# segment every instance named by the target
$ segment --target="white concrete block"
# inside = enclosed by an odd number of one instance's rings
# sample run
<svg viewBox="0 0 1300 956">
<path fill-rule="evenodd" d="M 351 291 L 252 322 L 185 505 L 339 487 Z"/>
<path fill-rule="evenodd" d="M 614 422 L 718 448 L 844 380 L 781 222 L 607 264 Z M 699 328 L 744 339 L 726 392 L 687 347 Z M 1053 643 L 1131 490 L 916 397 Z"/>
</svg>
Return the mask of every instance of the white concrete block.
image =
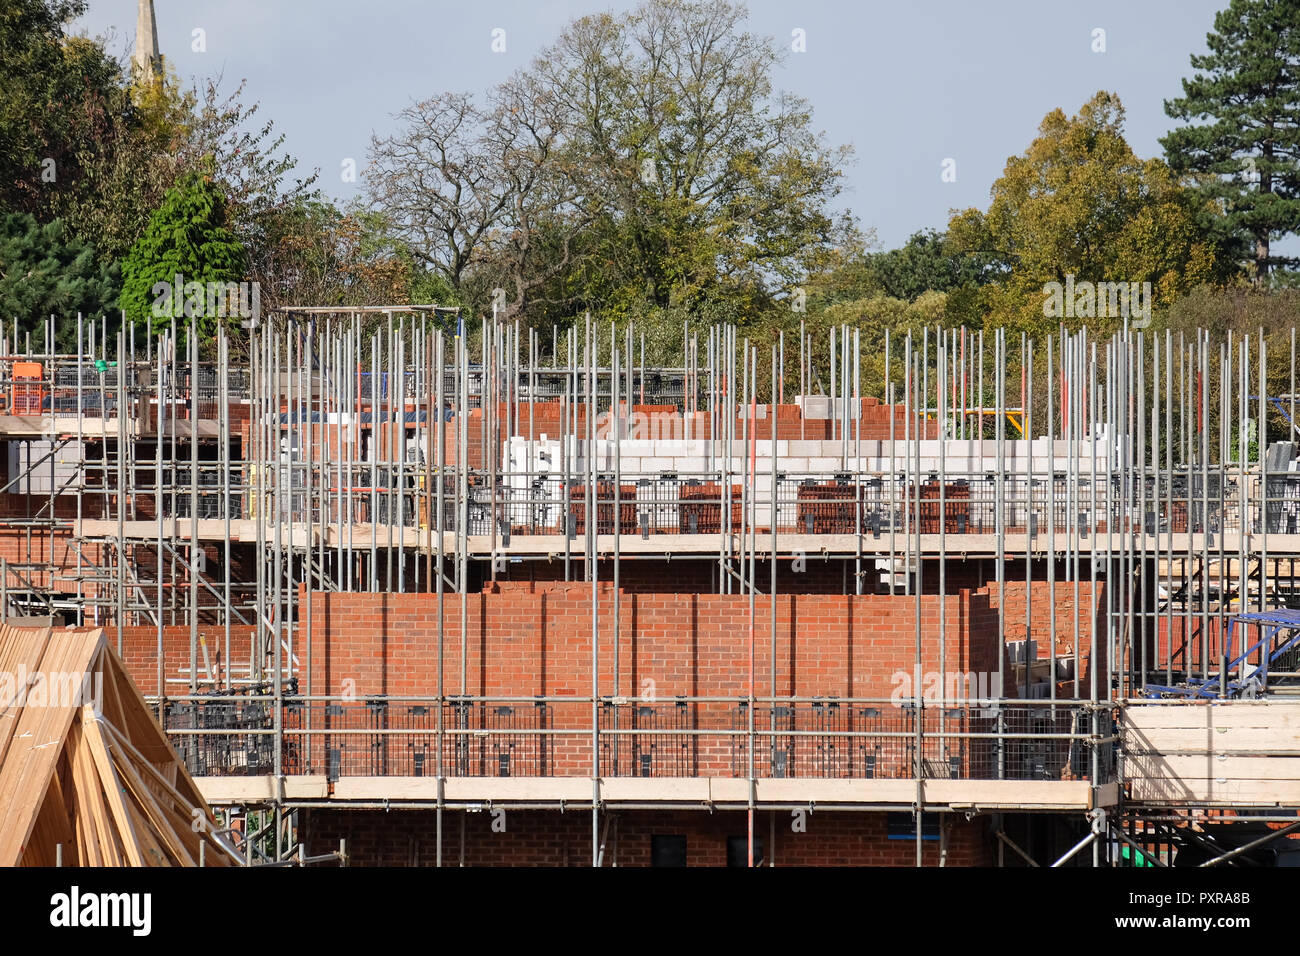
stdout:
<svg viewBox="0 0 1300 956">
<path fill-rule="evenodd" d="M 804 419 L 825 419 L 830 417 L 831 411 L 831 404 L 829 396 L 810 396 L 796 396 L 795 403 L 801 407 Z"/>
</svg>

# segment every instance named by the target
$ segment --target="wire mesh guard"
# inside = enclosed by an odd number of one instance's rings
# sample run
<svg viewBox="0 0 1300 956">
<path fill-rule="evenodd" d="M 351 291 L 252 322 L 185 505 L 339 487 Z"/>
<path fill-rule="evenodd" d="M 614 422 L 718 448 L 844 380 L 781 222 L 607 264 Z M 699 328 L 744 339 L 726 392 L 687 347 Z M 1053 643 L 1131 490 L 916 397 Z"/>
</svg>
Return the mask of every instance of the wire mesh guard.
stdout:
<svg viewBox="0 0 1300 956">
<path fill-rule="evenodd" d="M 842 703 L 832 698 L 805 704 L 756 705 L 754 775 L 761 777 L 828 778 L 1024 779 L 1033 780 L 1087 779 L 1089 772 L 1087 729 L 1081 722 L 1082 709 L 1069 707 L 980 707 L 918 708 L 909 701 L 897 707 Z M 732 774 L 738 777 L 748 775 L 748 702 L 740 702 L 732 712 Z M 1113 765 L 1108 756 L 1099 769 L 1108 775 Z"/>
<path fill-rule="evenodd" d="M 1112 717 L 1076 705 L 916 707 L 914 703 L 870 705 L 828 698 L 805 702 L 756 705 L 753 717 L 753 774 L 757 777 L 791 778 L 1066 779 L 1090 779 L 1093 769 L 1092 735 L 1112 736 Z M 284 774 L 322 774 L 332 781 L 345 776 L 430 776 L 438 773 L 438 704 L 374 697 L 349 702 L 284 701 L 281 765 Z M 749 776 L 750 718 L 748 701 L 715 707 L 681 699 L 653 702 L 605 698 L 598 706 L 599 756 L 602 776 L 623 777 Z M 590 750 L 582 746 L 557 763 L 556 738 L 582 738 L 591 732 L 570 721 L 558 728 L 550 702 L 498 703 L 452 698 L 442 703 L 442 774 L 457 777 L 569 776 L 589 766 Z M 274 772 L 274 704 L 265 698 L 169 701 L 162 716 L 177 749 L 195 776 L 261 775 Z M 1114 773 L 1114 747 L 1097 747 L 1097 771 L 1105 781 Z"/>
<path fill-rule="evenodd" d="M 323 773 L 332 781 L 342 776 L 431 776 L 437 774 L 438 705 L 372 697 L 359 704 L 324 704 L 316 713 L 321 719 L 312 723 L 312 735 L 319 731 L 321 741 L 310 748 L 312 772 Z M 551 736 L 531 732 L 549 728 L 551 708 L 546 704 L 486 704 L 452 698 L 442 705 L 444 739 L 442 759 L 445 775 L 494 777 L 550 775 L 553 762 Z"/>
<path fill-rule="evenodd" d="M 254 685 L 245 690 L 246 700 L 224 693 L 222 699 L 197 699 L 169 701 L 163 705 L 161 717 L 164 728 L 169 731 L 192 731 L 171 735 L 173 745 L 183 759 L 190 773 L 195 776 L 246 776 L 268 774 L 274 771 L 274 702 L 265 698 L 270 689 L 265 685 Z"/>
<path fill-rule="evenodd" d="M 686 732 L 694 728 L 693 709 L 686 700 L 654 703 L 639 701 L 619 703 L 606 699 L 600 704 L 599 723 L 601 732 L 600 767 L 607 776 L 656 777 L 691 777 L 699 774 L 698 737 Z"/>
</svg>

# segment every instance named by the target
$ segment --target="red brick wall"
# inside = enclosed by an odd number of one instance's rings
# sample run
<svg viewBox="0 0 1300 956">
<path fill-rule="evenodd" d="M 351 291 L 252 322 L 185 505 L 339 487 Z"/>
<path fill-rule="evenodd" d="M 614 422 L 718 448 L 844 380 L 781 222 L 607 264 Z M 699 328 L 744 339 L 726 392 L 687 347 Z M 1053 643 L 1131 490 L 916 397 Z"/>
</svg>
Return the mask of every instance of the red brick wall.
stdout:
<svg viewBox="0 0 1300 956">
<path fill-rule="evenodd" d="M 621 596 L 619 693 L 635 697 L 645 692 L 644 680 L 654 680 L 655 696 L 743 696 L 748 690 L 748 596 L 711 594 L 708 573 L 700 562 L 628 561 L 621 571 Z M 782 574 L 777 601 L 777 695 L 857 697 L 888 697 L 896 690 L 893 674 L 914 669 L 915 597 L 881 594 L 841 595 L 842 570 L 812 561 L 806 575 Z M 532 580 L 501 580 L 468 597 L 467 694 L 502 696 L 583 694 L 590 690 L 590 589 L 586 583 L 545 579 L 562 575 L 562 565 L 535 564 Z M 314 689 L 316 693 L 411 696 L 437 694 L 436 594 L 312 593 Z M 922 595 L 923 670 L 938 670 L 938 607 L 946 603 L 947 671 L 990 672 L 997 670 L 997 588 L 988 583 L 980 590 Z M 599 614 L 602 694 L 612 694 L 613 596 L 608 567 L 603 565 Z M 445 598 L 444 687 L 448 694 L 459 692 L 459 596 L 449 593 Z M 768 694 L 770 605 L 765 595 L 755 597 L 755 669 L 758 695 Z M 137 679 L 156 684 L 154 627 L 127 627 L 134 639 L 126 661 Z M 1057 656 L 1073 656 L 1073 583 L 1058 581 L 1056 591 Z M 1087 694 L 1091 634 L 1099 624 L 1089 582 L 1081 582 L 1080 644 L 1082 693 Z M 1049 655 L 1048 587 L 1045 581 L 1033 581 L 1033 634 L 1040 659 Z M 174 677 L 189 660 L 189 627 L 182 623 L 165 627 L 166 675 Z M 1006 639 L 1024 638 L 1025 582 L 1007 581 Z M 215 661 L 224 639 L 222 627 L 202 622 Z M 246 659 L 248 627 L 233 627 L 236 660 Z M 305 654 L 305 634 L 296 636 L 298 654 Z M 807 586 L 801 593 L 788 590 L 795 583 Z M 1098 682 L 1105 687 L 1104 659 Z"/>
<path fill-rule="evenodd" d="M 143 694 L 152 696 L 159 693 L 157 682 L 157 628 L 151 627 L 123 627 L 122 632 L 122 656 L 128 672 Z M 163 627 L 164 667 L 164 680 L 180 676 L 183 669 L 188 671 L 190 659 L 190 629 L 187 624 Z M 219 677 L 224 674 L 225 648 L 225 630 L 218 626 L 201 626 L 198 634 L 206 642 L 213 669 Z M 253 628 L 245 626 L 231 626 L 231 657 L 241 670 L 248 658 L 249 640 Z M 201 678 L 199 682 L 201 687 L 209 686 L 202 648 L 197 649 L 197 662 Z M 168 683 L 164 689 L 167 695 L 177 695 L 189 692 L 184 684 Z M 106 639 L 116 647 L 117 627 L 110 625 L 105 628 Z"/>
<path fill-rule="evenodd" d="M 591 812 L 507 811 L 504 833 L 492 832 L 493 814 L 444 811 L 442 865 L 459 866 L 461 818 L 465 821 L 465 866 L 591 866 Z M 805 815 L 806 832 L 792 833 L 790 811 L 759 811 L 755 816 L 756 844 L 761 839 L 765 855 L 770 850 L 773 813 L 776 825 L 774 855 L 776 866 L 915 866 L 915 842 L 887 839 L 886 814 L 867 812 L 815 812 Z M 307 854 L 320 854 L 338 850 L 340 837 L 346 839 L 350 866 L 434 866 L 436 859 L 436 824 L 434 811 L 313 810 L 303 812 Z M 685 835 L 688 866 L 726 866 L 728 837 L 746 837 L 747 821 L 744 812 L 664 811 L 617 811 L 607 839 L 605 866 L 650 866 L 652 835 Z M 946 866 L 988 866 L 995 862 L 985 819 L 949 818 Z M 938 839 L 923 841 L 923 866 L 938 866 L 940 847 Z"/>
<path fill-rule="evenodd" d="M 685 594 L 622 594 L 619 627 L 620 681 L 613 686 L 613 591 L 602 585 L 599 604 L 601 693 L 639 694 L 645 679 L 654 680 L 656 697 L 742 696 L 748 692 L 748 595 Z M 894 672 L 913 669 L 916 599 L 902 596 L 777 595 L 777 695 L 889 698 Z M 496 696 L 569 695 L 590 691 L 591 588 L 587 583 L 556 583 L 545 589 L 500 585 L 498 592 L 468 596 L 467 694 Z M 437 692 L 436 596 L 427 594 L 312 593 L 313 668 L 317 692 L 418 696 Z M 996 669 L 995 626 L 987 595 L 963 592 L 945 597 L 926 595 L 921 598 L 923 660 L 926 668 L 939 665 L 939 607 L 946 606 L 946 667 L 952 670 L 987 671 Z M 449 596 L 445 603 L 444 675 L 448 693 L 460 692 L 459 597 Z M 755 672 L 758 695 L 769 693 L 770 602 L 760 594 L 755 601 Z"/>
<path fill-rule="evenodd" d="M 1162 613 L 1157 620 L 1154 630 L 1154 647 L 1148 645 L 1148 664 L 1153 667 L 1157 661 L 1162 667 L 1170 656 L 1170 636 L 1172 632 L 1172 663 L 1175 673 L 1188 667 L 1200 673 L 1204 656 L 1208 656 L 1209 668 L 1217 673 L 1221 656 L 1225 650 L 1226 627 L 1222 625 L 1218 611 L 1212 608 L 1206 621 L 1199 612 L 1193 614 L 1189 624 L 1180 609 L 1173 614 L 1172 627 L 1168 618 Z M 1226 648 L 1230 659 L 1235 658 L 1247 647 L 1259 640 L 1260 634 L 1257 628 L 1242 628 L 1239 624 L 1233 631 L 1231 647 Z"/>
<path fill-rule="evenodd" d="M 619 587 L 628 592 L 708 593 L 717 591 L 717 561 L 693 560 L 664 561 L 661 557 L 631 557 L 622 557 L 619 567 Z M 778 560 L 777 594 L 843 594 L 854 590 L 853 560 L 824 560 L 818 555 L 809 555 L 801 572 L 792 571 L 792 558 Z M 561 555 L 549 562 L 528 561 L 517 564 L 508 563 L 497 574 L 498 582 L 543 589 L 564 579 L 564 563 Z M 756 574 L 760 589 L 769 589 L 771 579 L 771 564 L 759 558 Z M 598 561 L 598 580 L 612 582 L 614 567 L 613 559 Z M 577 577 L 583 574 L 581 540 L 576 540 L 571 573 Z M 871 569 L 872 558 L 865 558 L 864 590 L 871 591 L 878 577 Z"/>
<path fill-rule="evenodd" d="M 613 590 L 600 587 L 599 694 L 670 703 L 674 697 L 717 698 L 692 705 L 688 727 L 705 732 L 689 747 L 691 772 L 703 776 L 733 775 L 738 751 L 732 732 L 743 728 L 745 717 L 737 708 L 749 689 L 748 597 L 743 595 L 623 594 L 619 626 L 619 682 L 613 680 Z M 786 595 L 777 597 L 776 696 L 859 698 L 887 701 L 899 688 L 899 674 L 913 672 L 916 600 L 883 596 Z M 539 590 L 505 587 L 497 592 L 471 595 L 467 602 L 466 694 L 487 698 L 578 697 L 591 693 L 591 587 L 580 582 Z M 314 693 L 356 699 L 377 696 L 429 698 L 438 691 L 436 597 L 420 594 L 312 593 Z M 921 598 L 923 670 L 939 671 L 939 608 L 946 607 L 946 672 L 993 672 L 997 662 L 987 596 L 965 593 Z M 584 774 L 591 767 L 591 704 L 580 701 L 552 701 L 548 722 L 554 747 L 548 771 L 558 775 Z M 460 694 L 459 598 L 446 601 L 443 684 L 447 695 Z M 754 689 L 759 697 L 770 693 L 769 600 L 758 598 L 754 634 Z"/>
</svg>

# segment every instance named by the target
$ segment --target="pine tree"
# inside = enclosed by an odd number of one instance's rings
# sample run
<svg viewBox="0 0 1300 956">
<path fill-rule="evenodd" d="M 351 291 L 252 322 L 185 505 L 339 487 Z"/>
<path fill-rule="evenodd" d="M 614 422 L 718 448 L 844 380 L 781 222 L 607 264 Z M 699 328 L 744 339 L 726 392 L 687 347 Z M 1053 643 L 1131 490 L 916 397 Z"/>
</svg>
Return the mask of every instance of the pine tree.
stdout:
<svg viewBox="0 0 1300 956">
<path fill-rule="evenodd" d="M 1231 0 L 1229 7 L 1216 15 L 1213 32 L 1207 35 L 1208 55 L 1192 55 L 1191 66 L 1200 73 L 1183 81 L 1184 96 L 1164 103 L 1166 113 L 1173 118 L 1204 123 L 1177 128 L 1161 140 L 1170 164 L 1177 172 L 1193 174 L 1205 196 L 1215 201 L 1222 214 L 1216 225 L 1223 244 L 1243 257 L 1251 255 L 1247 244 L 1252 241 L 1256 278 L 1264 279 L 1272 266 L 1295 263 L 1296 259 L 1271 254 L 1271 241 L 1300 229 L 1300 0 Z"/>
<path fill-rule="evenodd" d="M 200 336 L 205 340 L 215 335 L 220 319 L 233 320 L 233 309 L 223 302 L 216 309 L 203 292 L 196 296 L 189 291 L 191 284 L 230 283 L 242 280 L 248 260 L 244 248 L 229 228 L 225 200 L 219 188 L 208 177 L 193 172 L 182 177 L 164 198 L 162 205 L 153 213 L 148 228 L 132 248 L 122 267 L 123 285 L 120 304 L 127 318 L 147 322 L 157 331 L 169 326 L 175 317 L 179 331 L 188 327 L 188 318 L 195 315 Z"/>
<path fill-rule="evenodd" d="M 76 332 L 75 316 L 79 311 L 89 320 L 101 321 L 107 315 L 115 328 L 115 307 L 119 286 L 116 266 L 98 263 L 94 247 L 71 236 L 63 223 L 57 219 L 41 226 L 29 213 L 11 213 L 0 217 L 0 318 L 7 322 L 17 319 L 20 332 L 40 332 L 50 314 L 57 316 L 58 348 L 70 350 L 75 344 Z"/>
</svg>

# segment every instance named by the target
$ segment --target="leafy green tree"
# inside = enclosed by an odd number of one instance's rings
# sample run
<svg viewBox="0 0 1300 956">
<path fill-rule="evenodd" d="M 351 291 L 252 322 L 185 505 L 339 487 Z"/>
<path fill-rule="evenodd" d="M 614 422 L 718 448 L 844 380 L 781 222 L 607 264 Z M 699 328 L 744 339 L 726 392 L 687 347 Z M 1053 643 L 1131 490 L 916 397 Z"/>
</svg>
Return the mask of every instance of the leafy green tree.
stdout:
<svg viewBox="0 0 1300 956">
<path fill-rule="evenodd" d="M 307 203 L 321 199 L 314 185 L 320 175 L 318 169 L 304 176 L 295 175 L 298 160 L 281 150 L 286 134 L 276 132 L 274 120 L 259 118 L 260 103 L 244 103 L 244 81 L 230 94 L 223 94 L 216 81 L 209 81 L 195 97 L 192 114 L 186 121 L 186 135 L 179 149 L 179 159 L 185 169 L 210 171 L 226 196 L 231 227 L 254 257 L 272 228 L 271 219 L 301 202 Z"/>
<path fill-rule="evenodd" d="M 31 212 L 40 222 L 54 218 L 56 197 L 72 189 L 84 187 L 87 157 L 93 154 L 107 131 L 129 121 L 132 108 L 118 63 L 95 41 L 64 35 L 64 25 L 85 11 L 85 0 L 9 0 L 0 7 L 0 209 Z"/>
<path fill-rule="evenodd" d="M 1197 218 L 1205 200 L 1181 186 L 1171 169 L 1159 159 L 1142 160 L 1135 155 L 1123 136 L 1124 109 L 1116 95 L 1100 91 L 1072 118 L 1057 109 L 1048 114 L 1025 154 L 1010 158 L 1002 176 L 992 185 L 992 203 L 987 214 L 971 208 L 954 215 L 948 229 L 953 248 L 979 255 L 1007 272 L 1004 279 L 983 289 L 991 323 L 1033 328 L 1054 328 L 1061 319 L 1044 317 L 1044 284 L 1051 282 L 1151 283 L 1153 305 L 1160 307 L 1194 285 L 1222 278 L 1226 266 L 1219 248 Z M 1115 314 L 1075 315 L 1066 325 L 1114 326 L 1120 319 Z"/>
<path fill-rule="evenodd" d="M 530 66 L 490 91 L 481 103 L 459 92 L 439 94 L 404 111 L 405 130 L 372 142 L 369 197 L 420 261 L 445 277 L 458 294 L 486 312 L 494 298 L 510 314 L 546 323 L 587 310 L 612 317 L 684 309 L 748 321 L 794 291 L 834 248 L 855 238 L 855 223 L 831 209 L 851 150 L 826 144 L 805 101 L 774 88 L 773 77 L 784 55 L 782 46 L 747 29 L 745 9 L 724 0 L 649 0 L 627 15 L 597 14 L 573 21 Z"/>
<path fill-rule="evenodd" d="M 210 302 L 205 291 L 208 283 L 231 283 L 243 280 L 247 264 L 245 249 L 229 227 L 226 202 L 219 187 L 207 176 L 194 172 L 185 174 L 167 194 L 160 208 L 155 211 L 144 234 L 133 246 L 122 267 L 123 286 L 120 303 L 127 319 L 148 323 L 156 331 L 169 326 L 172 319 L 185 320 L 192 314 L 198 318 L 198 331 L 204 340 L 214 335 L 221 319 L 230 320 L 235 308 L 227 299 Z M 178 329 L 187 327 L 187 321 L 178 321 Z M 190 283 L 200 284 L 197 296 Z M 181 288 L 175 286 L 179 275 Z"/>
<path fill-rule="evenodd" d="M 865 265 L 867 274 L 876 280 L 883 291 L 889 296 L 911 302 L 926 291 L 947 292 L 964 287 L 981 285 L 1000 277 L 1002 270 L 994 255 L 978 251 L 966 252 L 956 248 L 944 233 L 931 229 L 914 233 L 903 246 L 898 249 L 867 255 Z"/>
<path fill-rule="evenodd" d="M 786 55 L 783 47 L 747 28 L 745 8 L 719 0 L 650 0 L 627 16 L 597 15 L 576 20 L 532 67 L 561 106 L 574 133 L 570 146 L 581 154 L 570 163 L 578 179 L 575 203 L 592 223 L 576 277 L 577 305 L 621 311 L 641 299 L 654 306 L 696 306 L 712 299 L 732 299 L 745 313 L 766 300 L 786 294 L 806 276 L 819 256 L 844 239 L 829 206 L 840 191 L 841 170 L 852 154 L 847 147 L 830 147 L 813 126 L 809 103 L 773 87 L 773 75 Z"/>
<path fill-rule="evenodd" d="M 189 119 L 195 103 L 194 93 L 181 89 L 174 75 L 166 72 L 147 86 L 132 87 L 133 106 L 129 121 L 106 125 L 84 152 L 81 161 L 83 174 L 75 188 L 58 191 L 53 203 L 55 211 L 79 236 L 92 237 L 101 257 L 120 263 L 146 227 L 167 191 L 190 165 L 180 154 L 190 135 Z"/>
<path fill-rule="evenodd" d="M 1272 240 L 1300 229 L 1300 0 L 1231 0 L 1228 8 L 1215 15 L 1214 31 L 1207 35 L 1208 54 L 1191 56 L 1191 66 L 1201 72 L 1182 82 L 1184 96 L 1164 102 L 1169 117 L 1199 122 L 1173 130 L 1161 140 L 1170 164 L 1177 172 L 1195 174 L 1200 192 L 1215 203 L 1205 220 L 1241 253 L 1249 253 L 1257 278 L 1265 278 L 1273 266 L 1296 263 L 1296 258 L 1273 255 Z M 1247 250 L 1245 239 L 1253 242 L 1253 250 Z"/>
<path fill-rule="evenodd" d="M 50 314 L 64 320 L 82 312 L 87 319 L 101 320 L 105 315 L 116 319 L 116 302 L 120 286 L 116 266 L 98 263 L 95 248 L 70 235 L 64 224 L 57 220 L 41 226 L 29 213 L 10 213 L 0 216 L 0 316 L 9 321 L 16 317 L 20 331 L 39 333 Z M 75 323 L 61 321 L 56 325 L 59 348 L 69 349 L 75 345 Z"/>
</svg>

